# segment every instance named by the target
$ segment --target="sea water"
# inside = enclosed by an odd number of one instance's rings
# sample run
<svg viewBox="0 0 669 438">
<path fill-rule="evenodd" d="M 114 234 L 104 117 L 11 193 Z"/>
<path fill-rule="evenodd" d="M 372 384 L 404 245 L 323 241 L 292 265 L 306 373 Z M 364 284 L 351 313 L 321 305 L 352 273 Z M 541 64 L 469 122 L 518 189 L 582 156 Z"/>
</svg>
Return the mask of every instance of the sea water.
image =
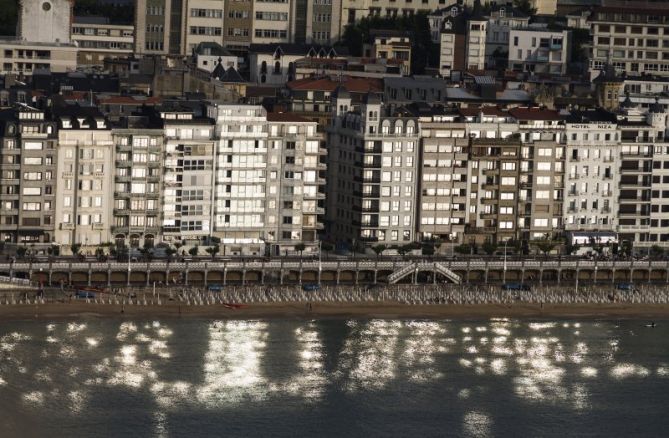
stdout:
<svg viewBox="0 0 669 438">
<path fill-rule="evenodd" d="M 500 319 L 473 321 L 405 320 L 251 320 L 157 319 L 153 320 L 75 319 L 70 320 L 0 322 L 0 437 L 296 437 L 365 437 L 500 436 L 525 437 L 603 436 L 608 437 L 667 436 L 669 421 L 669 321 L 658 321 L 653 329 L 647 321 L 511 320 Z"/>
</svg>

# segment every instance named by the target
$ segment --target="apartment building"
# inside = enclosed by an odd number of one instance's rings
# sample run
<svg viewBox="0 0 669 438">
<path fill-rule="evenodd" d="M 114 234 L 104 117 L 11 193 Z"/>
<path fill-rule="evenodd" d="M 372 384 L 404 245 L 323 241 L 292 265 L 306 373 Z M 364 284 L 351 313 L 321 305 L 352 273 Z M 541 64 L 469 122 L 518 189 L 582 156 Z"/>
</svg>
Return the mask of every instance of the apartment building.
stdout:
<svg viewBox="0 0 669 438">
<path fill-rule="evenodd" d="M 112 134 L 115 148 L 114 167 L 114 196 L 112 232 L 115 243 L 120 247 L 126 245 L 133 248 L 144 247 L 152 247 L 158 240 L 161 229 L 162 211 L 161 202 L 163 179 L 164 133 L 162 123 L 146 118 L 127 118 L 125 126 L 113 130 Z"/>
<path fill-rule="evenodd" d="M 331 45 L 340 39 L 341 0 L 301 0 L 296 3 L 296 18 L 294 26 L 296 30 L 295 37 L 295 43 L 308 43 L 326 45 Z M 300 9 L 304 8 L 303 4 L 306 4 L 306 15 L 301 13 Z M 304 39 L 302 35 L 302 29 L 304 29 Z"/>
<path fill-rule="evenodd" d="M 469 180 L 468 221 L 465 231 L 468 243 L 481 244 L 485 242 L 498 243 L 517 239 L 519 231 L 518 216 L 519 203 L 518 188 L 520 177 L 520 163 L 521 143 L 519 138 L 514 135 L 518 130 L 518 126 L 510 115 L 495 108 L 491 107 L 478 110 L 460 110 L 466 121 L 467 132 L 470 139 L 470 155 L 468 165 Z"/>
<path fill-rule="evenodd" d="M 357 108 L 353 107 L 350 94 L 340 86 L 333 97 L 333 119 L 328 131 L 328 190 L 327 194 L 329 231 L 339 244 L 348 247 L 363 243 L 369 245 L 380 243 L 390 245 L 401 245 L 416 240 L 415 209 L 419 145 L 418 119 L 404 108 L 392 109 L 383 105 L 378 97 L 369 94 Z"/>
<path fill-rule="evenodd" d="M 289 81 L 296 79 L 296 62 L 300 60 L 312 58 L 331 59 L 333 60 L 341 58 L 334 48 L 311 45 L 293 44 L 254 44 L 249 50 L 250 81 L 258 84 L 277 85 L 282 85 Z"/>
<path fill-rule="evenodd" d="M 618 123 L 621 133 L 621 154 L 618 221 L 619 240 L 631 242 L 637 248 L 648 248 L 652 245 L 668 246 L 667 227 L 669 227 L 669 206 L 663 205 L 669 197 L 669 176 L 665 176 L 669 167 L 669 163 L 664 170 L 664 156 L 667 151 L 664 145 L 667 126 L 667 116 L 663 107 L 655 103 L 649 110 L 643 112 L 632 108 L 623 108 L 618 115 Z"/>
<path fill-rule="evenodd" d="M 253 16 L 251 42 L 255 44 L 282 43 L 289 43 L 294 42 L 294 30 L 291 25 L 292 9 L 296 7 L 298 3 L 285 0 L 253 0 Z"/>
<path fill-rule="evenodd" d="M 443 10 L 435 16 L 440 19 L 435 22 L 440 24 L 439 42 L 440 46 L 440 58 L 439 71 L 442 76 L 449 77 L 452 71 L 481 70 L 485 68 L 486 50 L 486 39 L 488 22 L 486 18 L 479 16 L 472 16 L 462 9 L 454 6 L 450 10 Z M 434 15 L 429 18 L 435 20 Z"/>
<path fill-rule="evenodd" d="M 214 211 L 214 235 L 221 239 L 225 254 L 238 255 L 250 255 L 293 253 L 297 244 L 303 243 L 313 252 L 316 247 L 316 231 L 323 227 L 317 218 L 322 212 L 320 203 L 324 197 L 320 188 L 324 183 L 319 156 L 323 154 L 316 128 L 316 123 L 290 114 L 268 114 L 262 106 L 252 105 L 230 105 L 210 103 L 208 107 L 208 115 L 215 120 L 217 144 Z"/>
<path fill-rule="evenodd" d="M 77 61 L 78 65 L 96 65 L 103 66 L 105 58 L 117 58 L 126 57 L 132 55 L 135 47 L 134 34 L 135 30 L 133 25 L 114 25 L 110 24 L 108 19 L 101 17 L 74 17 L 74 21 L 72 25 L 71 39 L 79 47 Z"/>
<path fill-rule="evenodd" d="M 428 14 L 432 11 L 444 9 L 449 9 L 455 5 L 456 1 L 452 0 L 422 0 L 419 2 L 398 2 L 394 0 L 341 0 L 341 11 L 339 27 L 340 33 L 343 33 L 347 25 L 352 24 L 361 19 L 370 15 L 382 17 L 391 17 L 410 16 L 420 12 Z M 464 6 L 472 7 L 476 0 L 464 0 L 457 2 Z"/>
<path fill-rule="evenodd" d="M 306 252 L 316 252 L 318 248 L 318 234 L 324 227 L 321 219 L 324 215 L 325 159 L 326 149 L 321 145 L 322 137 L 317 131 L 317 123 L 301 116 L 289 113 L 267 113 L 268 133 L 268 213 L 268 242 L 271 246 L 270 252 L 277 255 L 289 251 L 295 251 L 296 243 L 302 243 L 308 248 Z"/>
<path fill-rule="evenodd" d="M 0 133 L 2 140 L 0 152 L 0 240 L 6 244 L 15 246 L 20 245 L 36 253 L 44 253 L 53 241 L 56 185 L 57 141 L 56 125 L 45 117 L 44 111 L 24 105 L 20 105 L 16 107 L 0 111 Z"/>
<path fill-rule="evenodd" d="M 666 50 L 669 46 L 669 4 L 665 2 L 630 2 L 606 0 L 602 6 L 596 8 L 591 16 L 592 50 L 590 61 L 590 78 L 595 79 L 609 62 L 618 72 L 625 72 L 630 76 L 646 74 L 669 76 L 669 55 Z"/>
<path fill-rule="evenodd" d="M 135 27 L 136 31 L 135 46 L 135 53 L 142 55 L 158 55 L 181 54 L 181 20 L 182 0 L 137 0 L 135 12 Z"/>
<path fill-rule="evenodd" d="M 182 55 L 191 55 L 198 46 L 202 43 L 211 43 L 222 44 L 225 39 L 224 26 L 225 17 L 224 10 L 225 0 L 184 0 L 182 11 Z"/>
<path fill-rule="evenodd" d="M 599 110 L 574 111 L 567 117 L 565 126 L 566 142 L 564 210 L 564 225 L 566 231 L 616 231 L 618 224 L 618 189 L 620 182 L 620 159 L 621 155 L 620 132 L 615 114 Z"/>
<path fill-rule="evenodd" d="M 533 107 L 517 107 L 509 110 L 509 114 L 517 121 L 521 142 L 519 192 L 519 222 L 520 240 L 529 241 L 547 238 L 554 239 L 560 237 L 563 221 L 564 179 L 565 152 L 564 139 L 564 117 L 556 111 Z"/>
<path fill-rule="evenodd" d="M 370 30 L 370 39 L 363 47 L 363 53 L 365 58 L 393 60 L 399 62 L 401 75 L 409 75 L 411 72 L 411 42 L 410 35 L 406 32 L 391 30 Z"/>
<path fill-rule="evenodd" d="M 251 0 L 225 0 L 225 18 L 223 23 L 224 31 L 223 45 L 230 50 L 237 52 L 247 52 L 253 37 L 253 8 L 254 2 Z"/>
<path fill-rule="evenodd" d="M 19 41 L 0 41 L 0 74 L 19 74 L 30 75 L 35 71 L 41 69 L 45 69 L 55 73 L 63 73 L 77 70 L 77 56 L 78 48 L 73 44 L 61 44 L 57 45 L 44 43 L 38 43 Z"/>
<path fill-rule="evenodd" d="M 510 29 L 524 28 L 528 26 L 530 17 L 517 9 L 505 4 L 506 5 L 492 5 L 488 20 L 488 24 L 485 49 L 486 53 L 486 61 L 487 65 L 501 67 L 506 67 L 506 64 L 502 65 L 496 65 L 504 59 L 508 57 L 509 49 Z"/>
<path fill-rule="evenodd" d="M 459 114 L 441 110 L 435 110 L 419 116 L 421 137 L 419 159 L 419 173 L 417 193 L 418 213 L 417 238 L 422 241 L 435 239 L 457 243 L 464 243 L 464 234 L 468 216 L 468 182 L 469 178 L 468 167 L 470 149 L 466 126 Z"/>
<path fill-rule="evenodd" d="M 570 61 L 569 56 L 571 48 L 571 31 L 566 30 L 558 31 L 536 28 L 517 28 L 509 30 L 509 38 L 508 53 L 509 58 L 508 65 L 509 69 L 519 72 L 526 72 L 538 74 L 565 75 Z"/>
<path fill-rule="evenodd" d="M 156 109 L 162 120 L 165 133 L 164 147 L 165 151 L 162 198 L 161 206 L 162 214 L 162 240 L 171 244 L 179 242 L 187 246 L 208 245 L 213 231 L 215 164 L 216 143 L 213 136 L 214 132 L 213 120 L 205 117 L 197 117 L 194 111 L 184 108 L 165 106 Z"/>
<path fill-rule="evenodd" d="M 79 244 L 83 253 L 94 253 L 96 247 L 104 243 L 111 242 L 111 230 L 113 205 L 114 147 L 110 124 L 98 110 L 93 108 L 83 108 L 76 106 L 55 109 L 55 116 L 58 126 L 55 211 L 56 227 L 54 233 L 54 242 L 63 247 L 63 253 L 69 252 L 71 244 Z"/>
</svg>

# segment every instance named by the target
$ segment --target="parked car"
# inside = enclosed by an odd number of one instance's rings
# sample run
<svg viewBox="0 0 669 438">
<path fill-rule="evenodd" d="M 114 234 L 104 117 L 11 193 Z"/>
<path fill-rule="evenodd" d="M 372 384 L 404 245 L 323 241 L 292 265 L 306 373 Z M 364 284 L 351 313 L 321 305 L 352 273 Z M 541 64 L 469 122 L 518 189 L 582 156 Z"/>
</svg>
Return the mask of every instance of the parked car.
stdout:
<svg viewBox="0 0 669 438">
<path fill-rule="evenodd" d="M 223 290 L 223 286 L 219 284 L 210 284 L 209 286 L 208 284 L 207 290 L 210 292 L 220 292 Z"/>
<path fill-rule="evenodd" d="M 636 292 L 638 291 L 635 287 L 633 283 L 621 282 L 616 285 L 616 289 L 620 291 L 631 292 Z"/>
<path fill-rule="evenodd" d="M 312 291 L 316 291 L 320 289 L 320 286 L 317 284 L 304 284 L 302 287 L 304 291 L 308 291 L 306 292 Z"/>
</svg>

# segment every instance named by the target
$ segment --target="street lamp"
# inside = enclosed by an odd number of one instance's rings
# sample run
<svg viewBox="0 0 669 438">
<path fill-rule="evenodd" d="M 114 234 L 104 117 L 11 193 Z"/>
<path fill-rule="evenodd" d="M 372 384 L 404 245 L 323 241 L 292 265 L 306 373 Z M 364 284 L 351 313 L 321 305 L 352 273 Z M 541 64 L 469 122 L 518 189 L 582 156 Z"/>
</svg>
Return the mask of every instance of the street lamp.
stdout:
<svg viewBox="0 0 669 438">
<path fill-rule="evenodd" d="M 504 255 L 503 274 L 503 282 L 505 285 L 506 281 L 507 261 L 507 252 L 508 238 L 504 243 Z"/>
<path fill-rule="evenodd" d="M 321 284 L 322 270 L 322 240 L 319 239 L 318 244 L 318 248 L 319 266 L 319 270 L 318 279 L 319 285 Z"/>
</svg>

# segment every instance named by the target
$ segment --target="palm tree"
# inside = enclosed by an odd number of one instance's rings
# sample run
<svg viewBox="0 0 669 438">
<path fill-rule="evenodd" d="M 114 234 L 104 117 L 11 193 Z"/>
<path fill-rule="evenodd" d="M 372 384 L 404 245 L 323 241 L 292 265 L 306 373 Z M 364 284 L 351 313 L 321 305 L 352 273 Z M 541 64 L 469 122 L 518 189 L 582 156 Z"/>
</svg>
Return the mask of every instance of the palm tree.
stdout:
<svg viewBox="0 0 669 438">
<path fill-rule="evenodd" d="M 220 250 L 219 246 L 217 245 L 209 247 L 205 250 L 205 251 L 212 256 L 212 259 L 213 261 L 216 255 Z"/>
<path fill-rule="evenodd" d="M 380 244 L 372 247 L 372 249 L 375 253 L 378 259 L 382 253 L 387 249 L 386 245 Z"/>
<path fill-rule="evenodd" d="M 294 248 L 295 250 L 300 252 L 300 258 L 302 258 L 303 251 L 307 248 L 306 247 L 304 243 L 299 243 L 294 246 Z"/>
</svg>

